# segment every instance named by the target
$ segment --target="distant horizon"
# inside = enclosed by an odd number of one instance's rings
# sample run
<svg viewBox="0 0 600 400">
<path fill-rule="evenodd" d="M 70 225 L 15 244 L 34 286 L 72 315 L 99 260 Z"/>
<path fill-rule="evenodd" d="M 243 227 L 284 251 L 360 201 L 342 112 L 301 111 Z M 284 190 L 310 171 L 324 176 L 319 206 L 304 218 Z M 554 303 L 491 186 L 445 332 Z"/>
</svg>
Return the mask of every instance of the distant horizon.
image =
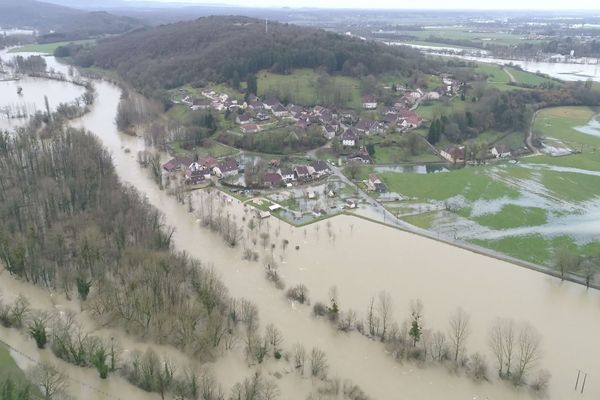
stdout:
<svg viewBox="0 0 600 400">
<path fill-rule="evenodd" d="M 468 0 L 456 0 L 452 2 L 440 0 L 422 0 L 416 3 L 408 2 L 398 5 L 398 2 L 390 0 L 372 0 L 368 2 L 368 6 L 364 6 L 365 2 L 357 0 L 328 0 L 325 6 L 323 0 L 298 0 L 291 2 L 272 0 L 255 0 L 251 6 L 244 0 L 223 0 L 217 1 L 195 0 L 141 0 L 141 2 L 158 3 L 171 3 L 183 6 L 195 5 L 202 6 L 226 6 L 247 8 L 302 9 L 325 9 L 388 10 L 433 11 L 437 10 L 452 11 L 567 11 L 571 12 L 600 11 L 600 1 L 580 0 L 573 0 L 569 2 L 561 2 L 542 0 L 532 0 L 525 2 L 518 0 L 505 0 L 501 2 L 485 2 L 482 8 L 482 1 Z M 140 2 L 140 0 L 125 0 L 125 2 Z M 498 8 L 498 3 L 503 5 Z M 493 5 L 493 7 L 486 6 Z"/>
</svg>

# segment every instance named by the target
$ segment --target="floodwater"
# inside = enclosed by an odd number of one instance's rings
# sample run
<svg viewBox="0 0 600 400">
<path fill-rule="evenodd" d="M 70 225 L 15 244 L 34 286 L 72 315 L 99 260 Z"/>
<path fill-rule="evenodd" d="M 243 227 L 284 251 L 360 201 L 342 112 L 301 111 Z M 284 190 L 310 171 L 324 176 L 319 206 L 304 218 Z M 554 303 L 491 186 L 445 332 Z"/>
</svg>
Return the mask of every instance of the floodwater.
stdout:
<svg viewBox="0 0 600 400">
<path fill-rule="evenodd" d="M 16 112 L 25 113 L 29 116 L 33 115 L 37 111 L 45 111 L 45 101 L 44 96 L 47 96 L 51 110 L 55 110 L 60 103 L 70 103 L 79 97 L 84 93 L 85 89 L 80 86 L 74 85 L 68 82 L 38 78 L 28 77 L 22 77 L 18 80 L 10 80 L 0 81 L 0 129 L 10 129 L 18 126 L 22 126 L 27 120 L 27 118 L 7 118 L 6 109 L 12 114 Z M 54 57 L 46 56 L 45 58 L 49 70 L 53 70 L 57 72 L 68 73 L 68 67 L 63 64 L 58 63 Z M 9 53 L 5 50 L 0 52 L 0 57 L 3 61 L 7 61 L 18 55 L 27 57 L 35 53 Z M 22 93 L 18 94 L 17 89 L 22 87 Z"/>
<path fill-rule="evenodd" d="M 294 228 L 273 218 L 263 223 L 263 229 L 269 229 L 274 243 L 287 239 L 291 243 L 285 251 L 278 245 L 273 254 L 280 265 L 279 271 L 288 287 L 304 282 L 309 289 L 311 301 L 326 301 L 330 287 L 336 286 L 341 310 L 353 309 L 364 318 L 369 298 L 382 290 L 389 291 L 394 301 L 394 319 L 400 323 L 407 318 L 409 301 L 418 298 L 424 302 L 424 323 L 426 329 L 447 330 L 448 317 L 460 306 L 471 315 L 472 332 L 467 345 L 469 352 L 480 351 L 488 357 L 491 376 L 495 368 L 486 345 L 487 332 L 496 317 L 509 317 L 519 321 L 527 321 L 542 333 L 544 353 L 540 366 L 553 373 L 548 396 L 552 399 L 597 399 L 600 395 L 600 364 L 594 347 L 600 334 L 600 292 L 568 283 L 498 260 L 415 235 L 349 216 L 341 216 L 304 228 Z M 215 266 L 233 296 L 249 298 L 258 305 L 262 325 L 273 322 L 282 331 L 286 350 L 299 341 L 309 348 L 316 346 L 326 351 L 330 367 L 330 375 L 352 380 L 374 399 L 426 400 L 433 399 L 530 399 L 531 395 L 524 389 L 516 390 L 494 379 L 492 383 L 473 383 L 465 377 L 452 375 L 440 367 L 421 368 L 411 363 L 399 364 L 386 354 L 381 344 L 367 339 L 357 333 L 347 334 L 337 332 L 325 321 L 312 318 L 309 307 L 291 303 L 265 279 L 262 263 L 242 262 L 240 249 L 227 247 L 219 236 L 199 227 L 195 216 L 158 188 L 136 161 L 136 153 L 143 148 L 143 141 L 117 132 L 114 121 L 121 90 L 109 83 L 97 82 L 97 100 L 90 113 L 74 123 L 95 132 L 111 153 L 120 178 L 146 195 L 151 203 L 164 213 L 166 222 L 176 228 L 174 239 L 175 247 Z M 228 383 L 239 380 L 245 369 L 229 355 L 215 364 L 217 377 Z M 573 391 L 578 369 L 588 373 L 585 392 L 581 396 Z M 239 218 L 251 216 L 236 199 L 223 207 Z M 304 398 L 290 389 L 301 385 L 284 386 L 283 398 Z"/>
<path fill-rule="evenodd" d="M 540 72 L 554 78 L 566 81 L 575 81 L 591 79 L 595 81 L 600 81 L 600 64 L 591 64 L 551 62 L 544 62 L 529 60 L 511 60 L 484 56 L 487 52 L 484 50 L 474 50 L 470 49 L 438 46 L 418 45 L 403 43 L 387 43 L 393 45 L 405 45 L 416 48 L 426 53 L 442 56 L 447 56 L 472 61 L 504 65 L 509 64 L 518 65 L 526 71 L 534 73 Z"/>
<path fill-rule="evenodd" d="M 600 375 L 600 365 L 590 348 L 600 334 L 600 293 L 569 283 L 561 283 L 556 279 L 500 261 L 414 235 L 348 216 L 341 216 L 304 228 L 294 228 L 273 218 L 269 222 L 272 233 L 279 231 L 278 241 L 287 238 L 291 243 L 284 254 L 276 250 L 277 257 L 282 257 L 280 272 L 288 286 L 304 283 L 309 287 L 313 301 L 326 300 L 330 286 L 337 286 L 341 309 L 353 308 L 363 316 L 370 296 L 381 290 L 388 290 L 394 298 L 396 321 L 407 318 L 409 300 L 421 298 L 425 305 L 425 323 L 428 328 L 445 330 L 448 317 L 458 305 L 471 314 L 473 329 L 468 349 L 488 354 L 485 336 L 495 317 L 508 317 L 528 321 L 544 335 L 545 356 L 540 365 L 552 372 L 551 398 L 564 399 L 572 397 L 577 368 L 590 373 L 583 398 L 596 398 L 600 393 L 600 380 L 591 377 Z M 214 265 L 234 296 L 246 296 L 258 305 L 263 323 L 273 322 L 283 331 L 287 346 L 299 341 L 308 347 L 317 346 L 327 351 L 332 373 L 359 384 L 373 398 L 416 399 L 529 398 L 524 390 L 517 392 L 501 383 L 473 384 L 465 378 L 452 376 L 437 368 L 421 369 L 409 363 L 400 366 L 384 353 L 382 346 L 356 334 L 338 334 L 325 322 L 311 318 L 309 308 L 289 303 L 264 277 L 262 265 L 242 261 L 239 252 L 224 245 L 221 238 L 199 227 L 194 216 L 158 188 L 135 161 L 135 154 L 142 145 L 141 140 L 117 133 L 113 122 L 120 92 L 108 83 L 97 83 L 98 100 L 90 114 L 83 117 L 78 123 L 97 133 L 112 153 L 117 170 L 122 180 L 133 185 L 148 196 L 150 202 L 163 211 L 167 222 L 177 228 L 174 238 L 176 247 Z M 242 206 L 235 201 L 228 206 L 233 214 L 243 215 Z M 576 337 L 571 336 L 572 326 L 581 326 Z M 327 234 L 328 229 L 334 234 L 334 240 Z"/>
<path fill-rule="evenodd" d="M 375 172 L 392 172 L 411 173 L 424 174 L 445 172 L 449 172 L 448 166 L 444 164 L 434 165 L 429 164 L 427 165 L 395 165 L 377 166 L 374 168 Z"/>
<path fill-rule="evenodd" d="M 579 127 L 575 127 L 575 130 L 590 135 L 598 137 L 600 137 L 600 123 L 599 116 L 595 116 L 597 117 L 591 119 L 588 123 L 587 125 L 581 126 Z"/>
<path fill-rule="evenodd" d="M 83 94 L 85 90 L 84 88 L 67 82 L 39 78 L 25 77 L 18 80 L 6 81 L 0 81 L 0 128 L 11 129 L 9 128 L 22 125 L 27 118 L 13 118 L 7 119 L 3 110 L 7 108 L 15 110 L 25 110 L 29 116 L 33 115 L 37 111 L 45 111 L 45 101 L 44 96 L 48 96 L 49 105 L 51 110 L 55 110 L 60 103 L 68 103 L 72 102 Z M 17 93 L 18 87 L 22 88 L 22 94 Z"/>
<path fill-rule="evenodd" d="M 451 55 L 454 57 L 472 61 L 502 65 L 511 64 L 520 66 L 523 70 L 534 73 L 540 72 L 554 78 L 565 81 L 583 81 L 590 79 L 596 81 L 600 81 L 600 64 L 557 63 L 533 61 L 529 60 L 512 60 L 487 57 L 468 56 L 458 55 Z"/>
</svg>

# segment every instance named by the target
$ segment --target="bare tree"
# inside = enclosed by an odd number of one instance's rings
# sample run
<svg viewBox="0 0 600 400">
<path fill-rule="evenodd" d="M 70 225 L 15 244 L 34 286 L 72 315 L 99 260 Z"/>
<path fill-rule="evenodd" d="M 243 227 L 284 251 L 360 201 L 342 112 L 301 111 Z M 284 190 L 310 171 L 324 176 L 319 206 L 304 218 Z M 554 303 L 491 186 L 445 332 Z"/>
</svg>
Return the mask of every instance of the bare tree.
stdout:
<svg viewBox="0 0 600 400">
<path fill-rule="evenodd" d="M 367 321 L 369 333 L 370 336 L 374 336 L 378 333 L 379 327 L 379 323 L 375 308 L 375 296 L 371 296 L 368 307 L 367 312 Z"/>
<path fill-rule="evenodd" d="M 304 375 L 304 368 L 306 361 L 306 351 L 303 345 L 299 344 L 295 344 L 297 345 L 294 348 L 294 360 L 295 368 L 299 371 L 300 375 Z"/>
<path fill-rule="evenodd" d="M 516 383 L 520 384 L 524 382 L 526 376 L 529 371 L 541 357 L 541 350 L 540 345 L 541 341 L 541 337 L 537 331 L 533 327 L 528 324 L 524 324 L 520 329 L 517 341 L 517 369 L 514 378 Z"/>
<path fill-rule="evenodd" d="M 454 361 L 458 362 L 460 353 L 464 351 L 465 344 L 470 332 L 470 317 L 461 307 L 449 318 L 449 336 L 453 349 Z"/>
<path fill-rule="evenodd" d="M 355 326 L 356 322 L 356 312 L 351 309 L 346 312 L 344 312 L 340 313 L 340 315 L 338 323 L 338 329 L 342 331 L 347 332 L 353 330 Z"/>
<path fill-rule="evenodd" d="M 381 334 L 381 342 L 386 340 L 387 331 L 390 323 L 391 316 L 393 309 L 393 301 L 389 293 L 385 291 L 381 291 L 378 296 L 378 301 L 377 308 L 379 320 L 381 321 L 381 325 L 382 329 Z"/>
<path fill-rule="evenodd" d="M 446 341 L 446 337 L 444 333 L 440 331 L 437 331 L 433 334 L 431 348 L 432 346 L 432 357 L 438 361 L 442 361 L 442 360 L 446 359 L 448 352 L 448 347 Z"/>
<path fill-rule="evenodd" d="M 505 319 L 498 319 L 492 327 L 488 339 L 490 347 L 496 359 L 498 366 L 498 370 L 499 376 L 509 378 L 511 374 L 512 363 L 514 355 L 515 337 L 515 325 L 513 320 Z"/>
<path fill-rule="evenodd" d="M 65 373 L 52 364 L 46 361 L 42 361 L 28 372 L 32 382 L 41 389 L 44 400 L 52 400 L 62 398 L 66 393 L 68 386 L 67 377 Z"/>
<path fill-rule="evenodd" d="M 328 366 L 326 357 L 325 353 L 321 350 L 317 348 L 313 348 L 311 352 L 310 358 L 311 368 L 311 375 L 318 378 L 325 379 L 327 375 Z"/>
<path fill-rule="evenodd" d="M 293 300 L 297 301 L 302 304 L 308 302 L 308 288 L 303 284 L 299 284 L 289 289 L 286 294 L 287 298 Z"/>
<path fill-rule="evenodd" d="M 275 356 L 279 352 L 281 348 L 281 344 L 283 343 L 283 337 L 281 331 L 276 327 L 272 324 L 268 324 L 266 328 L 266 337 L 269 345 L 272 351 Z"/>
<path fill-rule="evenodd" d="M 557 251 L 555 263 L 555 267 L 559 273 L 562 281 L 564 279 L 566 274 L 575 271 L 578 267 L 581 261 L 580 257 L 572 251 L 566 248 L 562 248 Z"/>
</svg>

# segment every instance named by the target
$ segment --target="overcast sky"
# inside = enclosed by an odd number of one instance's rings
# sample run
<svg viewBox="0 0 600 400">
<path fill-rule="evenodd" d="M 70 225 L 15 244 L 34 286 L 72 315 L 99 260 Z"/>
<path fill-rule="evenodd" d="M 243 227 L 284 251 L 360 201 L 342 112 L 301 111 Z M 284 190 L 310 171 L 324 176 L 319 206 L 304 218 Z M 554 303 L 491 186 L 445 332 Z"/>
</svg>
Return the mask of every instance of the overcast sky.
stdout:
<svg viewBox="0 0 600 400">
<path fill-rule="evenodd" d="M 256 0 L 250 1 L 242 0 L 152 0 L 151 1 L 181 2 L 206 4 L 210 3 L 245 6 L 250 7 L 311 7 L 328 8 L 367 8 L 418 9 L 521 9 L 533 10 L 538 9 L 549 10 L 553 9 L 568 10 L 600 10 L 600 0 L 511 0 L 414 0 L 410 1 L 404 0 Z"/>
</svg>

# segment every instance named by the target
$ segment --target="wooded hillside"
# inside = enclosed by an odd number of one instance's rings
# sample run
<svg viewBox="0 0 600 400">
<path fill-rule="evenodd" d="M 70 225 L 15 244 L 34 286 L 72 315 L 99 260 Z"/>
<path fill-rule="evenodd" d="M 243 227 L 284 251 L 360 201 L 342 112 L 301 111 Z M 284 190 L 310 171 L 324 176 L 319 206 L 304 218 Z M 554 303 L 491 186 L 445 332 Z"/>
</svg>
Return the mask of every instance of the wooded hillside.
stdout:
<svg viewBox="0 0 600 400">
<path fill-rule="evenodd" d="M 212 16 L 192 21 L 141 29 L 122 36 L 103 40 L 94 49 L 80 49 L 75 60 L 81 65 L 117 70 L 124 78 L 147 93 L 160 89 L 169 89 L 188 83 L 194 84 L 206 81 L 228 81 L 234 79 L 244 79 L 246 75 L 264 69 L 285 73 L 295 68 L 307 68 L 325 67 L 329 73 L 339 73 L 356 76 L 392 71 L 410 76 L 416 71 L 426 72 L 432 68 L 434 61 L 427 60 L 416 51 L 409 48 L 395 48 L 320 30 L 268 21 L 268 32 L 265 21 L 242 17 L 228 17 Z"/>
<path fill-rule="evenodd" d="M 33 0 L 0 0 L 0 27 L 30 27 L 40 31 L 40 42 L 83 39 L 104 34 L 117 34 L 126 32 L 143 26 L 143 23 L 133 18 L 118 16 L 104 12 L 89 12 Z"/>
</svg>

